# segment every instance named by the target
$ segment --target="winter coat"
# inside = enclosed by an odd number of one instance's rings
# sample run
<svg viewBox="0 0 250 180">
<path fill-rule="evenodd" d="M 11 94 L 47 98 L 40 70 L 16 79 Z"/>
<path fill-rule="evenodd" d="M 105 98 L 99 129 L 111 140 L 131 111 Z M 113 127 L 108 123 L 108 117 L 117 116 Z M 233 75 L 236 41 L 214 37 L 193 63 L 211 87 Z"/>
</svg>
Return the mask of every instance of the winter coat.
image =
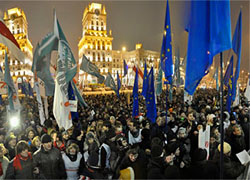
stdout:
<svg viewBox="0 0 250 180">
<path fill-rule="evenodd" d="M 67 176 L 64 163 L 60 150 L 57 149 L 53 147 L 52 148 L 50 151 L 45 151 L 42 145 L 41 148 L 37 151 L 35 152 L 33 156 L 34 162 L 34 167 L 38 167 L 39 168 L 40 176 L 43 177 L 43 176 L 47 179 L 66 179 Z"/>
<path fill-rule="evenodd" d="M 6 174 L 5 179 L 34 179 L 33 170 L 34 170 L 33 161 L 33 160 L 29 158 L 25 161 L 21 159 L 20 158 L 20 162 L 22 169 L 23 170 L 17 169 L 15 168 L 13 164 L 15 159 L 15 157 L 9 164 L 5 174 Z"/>
<path fill-rule="evenodd" d="M 165 179 L 164 172 L 165 167 L 163 165 L 163 160 L 162 158 L 154 159 L 153 157 L 153 159 L 149 161 L 148 169 L 147 174 L 147 179 Z"/>
<path fill-rule="evenodd" d="M 190 167 L 189 167 L 187 171 L 188 171 L 189 178 L 194 179 L 218 179 L 219 177 L 219 172 L 217 167 L 216 164 L 211 161 L 207 161 L 206 160 L 202 161 L 199 161 L 192 163 Z"/>
<path fill-rule="evenodd" d="M 6 174 L 7 166 L 8 168 L 9 161 L 7 157 L 3 156 L 4 157 L 0 159 L 0 160 L 2 167 L 3 174 L 4 175 L 0 176 L 0 180 L 4 179 Z"/>
<path fill-rule="evenodd" d="M 238 153 L 242 151 L 246 148 L 244 137 L 245 136 L 240 135 L 242 136 L 237 136 L 233 134 L 232 135 L 230 139 L 229 138 L 229 143 L 231 147 L 231 154 L 234 159 L 237 160 L 236 155 Z"/>
<path fill-rule="evenodd" d="M 224 155 L 223 168 L 223 179 L 236 179 L 240 174 L 244 172 L 245 166 L 242 165 L 238 162 L 233 161 L 232 162 L 231 157 Z M 220 166 L 220 155 L 219 151 L 216 151 L 214 158 L 214 160 L 219 170 Z"/>
</svg>

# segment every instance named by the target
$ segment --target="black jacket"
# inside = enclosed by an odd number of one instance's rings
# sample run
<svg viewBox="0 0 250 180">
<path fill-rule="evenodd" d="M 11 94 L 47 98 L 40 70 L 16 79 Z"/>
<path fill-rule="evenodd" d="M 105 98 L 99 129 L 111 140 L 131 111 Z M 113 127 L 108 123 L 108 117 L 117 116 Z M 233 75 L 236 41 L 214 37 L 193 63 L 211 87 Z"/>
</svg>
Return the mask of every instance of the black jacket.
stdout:
<svg viewBox="0 0 250 180">
<path fill-rule="evenodd" d="M 163 164 L 163 160 L 162 158 L 160 159 L 154 159 L 150 160 L 148 167 L 147 175 L 147 179 L 165 179 L 164 172 L 165 168 Z"/>
<path fill-rule="evenodd" d="M 13 165 L 14 160 L 15 158 L 9 163 L 7 170 L 6 169 L 6 174 L 5 179 L 34 179 L 33 172 L 33 160 L 31 159 L 27 159 L 26 161 L 22 160 L 20 160 L 21 165 L 22 169 L 23 170 L 16 169 Z"/>
<path fill-rule="evenodd" d="M 35 152 L 33 156 L 34 162 L 34 167 L 38 167 L 40 172 L 40 177 L 44 177 L 47 179 L 66 179 L 67 177 L 67 176 L 63 159 L 62 160 L 62 156 L 59 150 L 53 147 L 52 148 L 50 151 L 46 151 L 42 148 L 44 147 L 42 145 L 41 148 Z"/>
</svg>

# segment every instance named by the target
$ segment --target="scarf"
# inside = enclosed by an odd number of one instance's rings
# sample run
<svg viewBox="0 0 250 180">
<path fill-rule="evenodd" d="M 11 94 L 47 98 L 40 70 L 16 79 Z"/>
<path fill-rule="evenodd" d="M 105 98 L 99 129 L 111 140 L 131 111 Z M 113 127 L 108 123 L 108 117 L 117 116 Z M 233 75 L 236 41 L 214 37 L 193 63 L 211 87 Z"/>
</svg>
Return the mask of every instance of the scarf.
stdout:
<svg viewBox="0 0 250 180">
<path fill-rule="evenodd" d="M 32 159 L 31 153 L 29 151 L 28 153 L 28 157 L 22 157 L 20 154 L 16 155 L 13 161 L 13 165 L 16 170 L 22 170 L 22 168 L 21 164 L 20 159 L 25 161 L 29 159 Z"/>
<path fill-rule="evenodd" d="M 0 162 L 0 176 L 2 176 L 3 175 L 2 162 Z"/>
</svg>

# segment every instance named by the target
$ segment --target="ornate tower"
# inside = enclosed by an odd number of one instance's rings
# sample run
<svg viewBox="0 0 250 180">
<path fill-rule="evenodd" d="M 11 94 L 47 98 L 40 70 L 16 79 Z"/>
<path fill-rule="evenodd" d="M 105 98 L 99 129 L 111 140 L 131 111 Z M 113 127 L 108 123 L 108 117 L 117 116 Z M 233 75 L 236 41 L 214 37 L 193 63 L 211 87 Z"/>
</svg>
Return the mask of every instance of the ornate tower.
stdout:
<svg viewBox="0 0 250 180">
<path fill-rule="evenodd" d="M 31 70 L 33 56 L 32 51 L 33 47 L 29 39 L 28 38 L 28 25 L 26 17 L 24 13 L 24 11 L 19 8 L 13 8 L 8 10 L 8 11 L 4 13 L 4 21 L 6 25 L 14 36 L 18 43 L 21 49 L 25 55 L 25 63 L 23 63 L 15 59 L 8 55 L 10 67 L 11 74 L 13 78 L 14 82 L 16 82 L 20 83 L 24 80 L 32 80 L 33 74 Z M 5 46 L 2 44 L 0 44 L 0 58 L 1 66 L 4 67 L 4 54 Z"/>
<path fill-rule="evenodd" d="M 96 3 L 91 3 L 85 9 L 83 14 L 82 25 L 82 36 L 78 44 L 79 53 L 79 65 L 81 65 L 82 60 L 82 56 L 85 55 L 92 63 L 96 64 L 99 69 L 101 74 L 105 75 L 109 72 L 112 72 L 112 42 L 113 38 L 110 30 L 108 35 L 106 25 L 106 12 L 105 8 L 102 4 Z M 97 83 L 97 79 L 92 76 L 87 74 L 80 70 L 79 75 L 79 81 L 81 81 L 86 85 L 92 83 Z"/>
</svg>

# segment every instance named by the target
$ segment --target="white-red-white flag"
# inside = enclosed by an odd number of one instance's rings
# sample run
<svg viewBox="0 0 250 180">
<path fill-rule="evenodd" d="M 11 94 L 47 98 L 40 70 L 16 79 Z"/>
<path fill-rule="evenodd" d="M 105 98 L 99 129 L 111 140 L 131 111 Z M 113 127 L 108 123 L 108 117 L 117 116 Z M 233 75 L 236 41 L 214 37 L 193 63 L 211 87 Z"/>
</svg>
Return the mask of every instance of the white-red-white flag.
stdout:
<svg viewBox="0 0 250 180">
<path fill-rule="evenodd" d="M 8 49 L 11 53 L 9 53 L 13 56 L 18 60 L 24 63 L 25 63 L 25 56 L 21 50 L 21 49 L 18 43 L 15 38 L 12 34 L 8 28 L 4 23 L 4 22 L 0 20 L 0 43 L 4 44 Z"/>
</svg>

